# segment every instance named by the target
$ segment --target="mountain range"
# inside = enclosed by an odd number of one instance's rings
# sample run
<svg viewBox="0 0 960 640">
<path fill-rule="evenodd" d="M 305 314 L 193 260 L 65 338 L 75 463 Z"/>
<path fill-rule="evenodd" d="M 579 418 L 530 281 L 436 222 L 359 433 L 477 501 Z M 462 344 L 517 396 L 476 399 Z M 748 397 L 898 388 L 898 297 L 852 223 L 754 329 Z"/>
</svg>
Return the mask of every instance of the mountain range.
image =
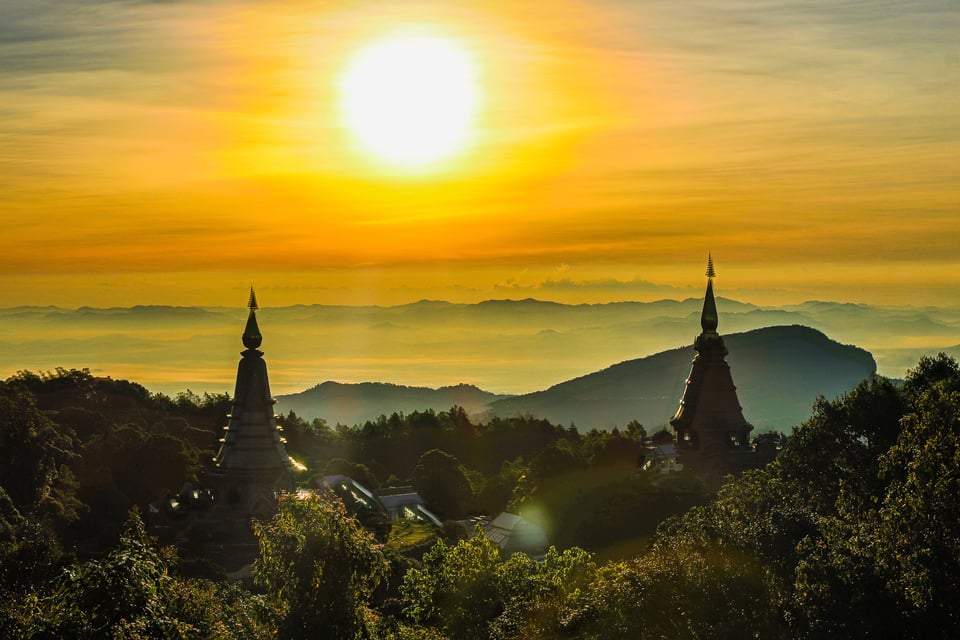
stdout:
<svg viewBox="0 0 960 640">
<path fill-rule="evenodd" d="M 699 328 L 700 298 L 570 305 L 538 300 L 490 300 L 473 304 L 429 300 L 393 306 L 299 305 L 262 308 L 258 313 L 274 393 L 289 394 L 307 389 L 326 379 L 345 383 L 375 381 L 433 388 L 462 383 L 500 394 L 526 394 L 589 374 L 626 359 L 636 359 L 691 343 Z M 94 374 L 137 380 L 151 390 L 173 395 L 188 388 L 196 392 L 232 392 L 246 311 L 241 301 L 236 308 L 149 306 L 108 308 L 0 307 L 0 378 L 22 369 L 42 371 L 58 367 L 89 368 Z M 922 356 L 944 352 L 960 356 L 960 307 L 901 307 L 817 301 L 777 306 L 764 306 L 718 297 L 721 334 L 732 334 L 769 326 L 796 324 L 811 327 L 842 343 L 857 344 L 874 354 L 880 374 L 898 378 Z M 269 290 L 259 300 L 269 303 Z"/>
<path fill-rule="evenodd" d="M 632 420 L 639 420 L 650 432 L 666 422 L 677 408 L 694 353 L 692 347 L 683 347 L 620 363 L 549 387 L 543 391 L 513 396 L 496 395 L 468 385 L 430 389 L 375 383 L 351 384 L 324 383 L 301 393 L 278 397 L 280 411 L 293 411 L 305 418 L 322 417 L 330 423 L 353 424 L 395 411 L 447 410 L 455 403 L 479 418 L 531 414 L 561 425 L 573 423 L 580 429 L 622 427 Z M 854 346 L 843 345 L 810 328 L 796 325 L 770 327 L 724 336 L 730 354 L 728 358 L 745 416 L 759 430 L 786 430 L 808 418 L 813 403 L 819 394 L 831 398 L 852 389 L 860 380 L 876 372 L 876 363 L 869 352 Z"/>
</svg>

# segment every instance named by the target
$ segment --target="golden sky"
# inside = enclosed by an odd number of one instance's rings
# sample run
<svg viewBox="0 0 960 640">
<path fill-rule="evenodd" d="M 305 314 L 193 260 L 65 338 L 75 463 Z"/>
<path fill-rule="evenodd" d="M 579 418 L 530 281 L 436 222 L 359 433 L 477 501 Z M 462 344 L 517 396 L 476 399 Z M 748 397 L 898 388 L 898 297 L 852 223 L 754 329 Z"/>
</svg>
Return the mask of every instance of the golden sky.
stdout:
<svg viewBox="0 0 960 640">
<path fill-rule="evenodd" d="M 960 305 L 960 7 L 950 0 L 873 3 L 829 0 L 690 0 L 675 3 L 640 0 L 289 2 L 214 0 L 199 2 L 0 0 L 0 217 L 0 292 L 4 305 L 242 304 L 252 282 L 264 303 L 396 304 L 429 297 L 465 302 L 507 297 L 589 302 L 701 295 L 706 253 L 714 252 L 720 294 L 762 304 L 821 299 L 897 304 Z M 359 151 L 337 113 L 337 81 L 357 51 L 407 29 L 457 41 L 476 63 L 482 101 L 468 149 L 426 172 L 400 172 Z"/>
</svg>

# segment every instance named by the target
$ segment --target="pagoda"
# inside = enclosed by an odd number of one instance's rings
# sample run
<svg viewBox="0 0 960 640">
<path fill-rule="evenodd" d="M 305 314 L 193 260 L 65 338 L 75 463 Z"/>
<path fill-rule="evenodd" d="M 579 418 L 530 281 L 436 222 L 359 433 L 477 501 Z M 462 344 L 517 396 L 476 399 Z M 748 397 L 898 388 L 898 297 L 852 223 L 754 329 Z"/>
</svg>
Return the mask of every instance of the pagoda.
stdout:
<svg viewBox="0 0 960 640">
<path fill-rule="evenodd" d="M 275 486 L 279 489 L 293 489 L 292 476 L 294 464 L 287 454 L 273 408 L 276 402 L 271 396 L 266 364 L 259 349 L 262 339 L 256 316 L 257 304 L 255 292 L 252 287 L 248 304 L 249 313 L 242 340 L 245 347 L 238 368 L 232 411 L 214 463 L 219 474 L 232 480 L 237 491 L 242 491 L 240 485 Z"/>
<path fill-rule="evenodd" d="M 279 494 L 295 489 L 294 473 L 297 464 L 288 456 L 274 410 L 275 401 L 271 396 L 266 364 L 259 348 L 263 339 L 255 316 L 258 308 L 255 291 L 251 288 L 248 306 L 249 312 L 242 340 L 245 350 L 241 352 L 232 407 L 218 453 L 204 474 L 203 483 L 214 495 L 213 505 L 204 518 L 210 547 L 224 550 L 226 557 L 209 554 L 226 566 L 250 562 L 256 554 L 256 542 L 250 525 L 253 519 L 265 520 L 274 514 Z"/>
<path fill-rule="evenodd" d="M 680 462 L 704 475 L 716 477 L 731 473 L 737 473 L 755 465 L 755 456 L 749 437 L 753 427 L 744 417 L 726 357 L 728 353 L 722 338 L 717 332 L 718 314 L 713 289 L 713 280 L 716 276 L 712 256 L 708 254 L 706 291 L 701 316 L 701 333 L 694 341 L 695 355 L 678 410 L 670 422 L 676 433 Z"/>
</svg>

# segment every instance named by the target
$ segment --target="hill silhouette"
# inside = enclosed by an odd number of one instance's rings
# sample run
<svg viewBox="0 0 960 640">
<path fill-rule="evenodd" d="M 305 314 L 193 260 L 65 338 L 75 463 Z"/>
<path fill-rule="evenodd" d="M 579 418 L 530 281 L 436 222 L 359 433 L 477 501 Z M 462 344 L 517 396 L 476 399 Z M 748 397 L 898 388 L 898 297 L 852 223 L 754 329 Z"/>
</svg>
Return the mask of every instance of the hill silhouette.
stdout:
<svg viewBox="0 0 960 640">
<path fill-rule="evenodd" d="M 728 359 L 745 417 L 760 430 L 772 429 L 784 431 L 806 419 L 817 396 L 834 397 L 853 388 L 858 382 L 876 371 L 876 365 L 871 353 L 857 347 L 839 344 L 818 331 L 802 326 L 795 325 L 764 328 L 723 337 L 730 352 Z M 580 429 L 621 427 L 634 418 L 651 430 L 667 422 L 677 408 L 694 353 L 693 347 L 683 347 L 620 363 L 603 370 L 556 385 L 546 390 L 499 400 L 491 404 L 487 415 L 507 416 L 527 413 L 565 424 L 572 422 Z"/>
<path fill-rule="evenodd" d="M 474 386 L 463 384 L 438 388 L 414 387 L 375 382 L 349 384 L 327 381 L 300 393 L 278 396 L 278 410 L 285 413 L 292 410 L 301 417 L 310 418 L 321 417 L 331 425 L 338 423 L 350 425 L 394 412 L 405 413 L 430 409 L 439 411 L 448 409 L 454 405 L 462 406 L 469 415 L 484 412 L 490 403 L 507 396 L 484 391 Z"/>
<path fill-rule="evenodd" d="M 304 418 L 322 417 L 331 425 L 338 422 L 350 425 L 395 412 L 446 410 L 456 403 L 472 415 L 509 417 L 530 414 L 558 424 L 574 424 L 581 429 L 622 427 L 634 419 L 644 424 L 649 432 L 665 422 L 675 413 L 695 351 L 689 345 L 616 364 L 603 370 L 562 382 L 545 390 L 517 396 L 499 395 L 465 384 L 437 389 L 371 382 L 355 384 L 325 382 L 300 393 L 278 396 L 278 410 L 285 413 L 292 410 Z M 877 371 L 872 354 L 855 346 L 842 345 L 814 329 L 795 325 L 763 328 L 724 337 L 730 353 L 728 358 L 745 416 L 759 430 L 787 430 L 806 419 L 817 396 L 834 397 L 853 388 L 862 379 Z"/>
</svg>

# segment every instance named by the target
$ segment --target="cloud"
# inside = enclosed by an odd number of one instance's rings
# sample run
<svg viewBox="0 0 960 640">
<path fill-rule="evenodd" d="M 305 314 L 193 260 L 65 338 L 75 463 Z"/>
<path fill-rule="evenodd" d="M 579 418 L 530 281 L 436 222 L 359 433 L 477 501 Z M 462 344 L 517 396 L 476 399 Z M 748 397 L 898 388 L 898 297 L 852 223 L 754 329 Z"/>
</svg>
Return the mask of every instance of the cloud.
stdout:
<svg viewBox="0 0 960 640">
<path fill-rule="evenodd" d="M 831 287 L 859 290 L 868 276 L 849 274 L 866 264 L 905 265 L 927 259 L 923 274 L 956 272 L 959 115 L 955 108 L 960 69 L 960 13 L 950 1 L 920 0 L 880 4 L 846 0 L 692 0 L 680 3 L 600 0 L 506 8 L 504 3 L 379 2 L 375 4 L 219 0 L 203 2 L 0 0 L 0 184 L 9 232 L 0 242 L 1 263 L 8 271 L 140 273 L 177 269 L 320 269 L 372 264 L 414 280 L 424 273 L 450 272 L 434 291 L 449 291 L 460 273 L 469 297 L 493 290 L 519 295 L 649 296 L 693 293 L 648 280 L 617 278 L 637 271 L 667 283 L 664 267 L 720 247 L 734 265 L 828 272 Z M 352 173 L 331 153 L 336 124 L 326 115 L 318 68 L 330 73 L 344 33 L 391 15 L 435 15 L 430 8 L 487 17 L 508 45 L 495 51 L 507 72 L 534 58 L 554 75 L 516 75 L 504 87 L 541 86 L 540 103 L 504 106 L 509 134 L 484 161 L 524 175 L 498 181 L 485 176 L 446 186 L 389 184 Z M 294 186 L 255 184 L 265 174 L 301 171 Z M 561 148 L 541 141 L 573 129 L 581 137 Z M 570 277 L 569 263 L 594 265 L 588 277 Z M 503 275 L 527 266 L 537 274 L 509 283 Z M 776 287 L 770 274 L 742 286 Z M 903 286 L 901 299 L 931 281 Z M 385 277 L 356 285 L 384 288 Z M 404 286 L 397 275 L 388 285 L 398 292 Z"/>
</svg>

